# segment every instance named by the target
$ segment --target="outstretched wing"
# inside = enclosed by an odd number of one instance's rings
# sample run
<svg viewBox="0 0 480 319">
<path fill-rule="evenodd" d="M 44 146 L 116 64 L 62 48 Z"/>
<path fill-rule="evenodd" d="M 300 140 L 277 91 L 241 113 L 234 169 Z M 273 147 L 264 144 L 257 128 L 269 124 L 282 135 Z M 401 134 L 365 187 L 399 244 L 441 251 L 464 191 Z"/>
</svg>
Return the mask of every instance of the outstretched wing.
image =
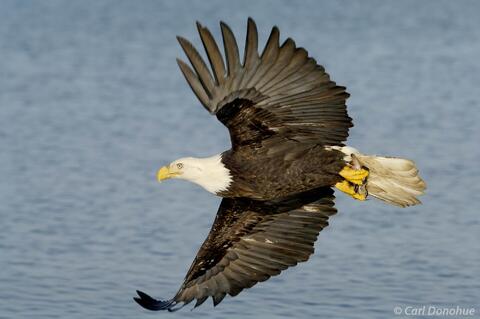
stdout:
<svg viewBox="0 0 480 319">
<path fill-rule="evenodd" d="M 273 136 L 297 141 L 327 145 L 340 145 L 348 136 L 348 129 L 353 126 L 350 118 L 347 114 L 345 102 L 349 95 L 342 86 L 337 86 L 329 77 L 322 66 L 309 56 L 305 49 L 296 47 L 295 42 L 289 38 L 280 46 L 279 41 L 279 30 L 274 26 L 261 56 L 258 52 L 258 36 L 255 22 L 249 17 L 243 65 L 241 64 L 237 42 L 231 30 L 225 23 L 221 22 L 226 61 L 226 66 L 216 42 L 208 29 L 197 23 L 198 28 L 213 74 L 198 52 L 188 40 L 177 37 L 193 68 L 189 67 L 185 62 L 177 59 L 180 68 L 190 86 L 200 101 L 209 112 L 217 115 L 218 119 L 229 128 L 233 147 L 258 142 Z"/>
<path fill-rule="evenodd" d="M 135 299 L 142 307 L 151 310 L 174 310 L 196 300 L 195 308 L 203 303 L 208 297 L 212 297 L 215 307 L 228 294 L 234 297 L 243 290 L 278 274 L 283 270 L 307 260 L 314 251 L 314 243 L 320 231 L 328 225 L 328 217 L 336 213 L 333 202 L 333 191 L 329 188 L 320 188 L 281 201 L 259 202 L 248 199 L 223 199 L 210 233 L 197 254 L 187 274 L 183 284 L 175 296 L 170 300 L 162 301 L 156 300 L 141 291 Z"/>
</svg>

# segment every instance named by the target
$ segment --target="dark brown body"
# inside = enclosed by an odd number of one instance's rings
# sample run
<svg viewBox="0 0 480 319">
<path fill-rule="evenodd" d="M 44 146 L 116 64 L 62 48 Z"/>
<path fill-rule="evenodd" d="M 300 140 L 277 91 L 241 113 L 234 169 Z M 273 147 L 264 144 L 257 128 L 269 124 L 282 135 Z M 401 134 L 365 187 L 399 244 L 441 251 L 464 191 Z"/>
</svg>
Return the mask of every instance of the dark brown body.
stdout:
<svg viewBox="0 0 480 319">
<path fill-rule="evenodd" d="M 219 196 L 232 198 L 245 197 L 258 200 L 272 200 L 286 197 L 320 187 L 332 187 L 343 178 L 338 174 L 346 164 L 343 159 L 344 154 L 335 150 L 326 150 L 324 146 L 299 144 L 292 141 L 287 143 L 286 148 L 275 152 L 265 152 L 261 150 L 253 151 L 248 147 L 235 151 L 230 150 L 223 153 L 222 162 L 230 171 L 233 178 L 233 182 L 227 191 L 219 193 Z"/>
</svg>

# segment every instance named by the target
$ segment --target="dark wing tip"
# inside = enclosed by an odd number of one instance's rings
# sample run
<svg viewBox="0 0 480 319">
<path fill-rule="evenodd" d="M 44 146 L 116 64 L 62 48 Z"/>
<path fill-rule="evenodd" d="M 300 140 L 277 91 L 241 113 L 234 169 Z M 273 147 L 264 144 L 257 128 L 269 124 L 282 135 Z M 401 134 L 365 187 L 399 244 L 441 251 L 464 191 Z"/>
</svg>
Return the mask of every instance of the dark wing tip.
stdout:
<svg viewBox="0 0 480 319">
<path fill-rule="evenodd" d="M 178 42 L 182 45 L 184 43 L 189 42 L 187 39 L 181 36 L 177 35 L 176 38 Z"/>
<path fill-rule="evenodd" d="M 196 21 L 197 30 L 200 32 L 203 28 L 204 29 L 203 25 L 198 21 Z"/>
<path fill-rule="evenodd" d="M 167 310 L 171 311 L 174 306 L 176 305 L 176 301 L 172 299 L 163 301 L 161 300 L 157 300 L 148 295 L 141 291 L 138 290 L 136 291 L 139 297 L 135 297 L 133 298 L 138 304 L 144 308 L 152 311 Z"/>
<path fill-rule="evenodd" d="M 249 17 L 247 21 L 247 32 L 249 28 L 252 28 L 252 32 L 253 30 L 256 34 L 257 32 L 258 34 L 257 27 L 255 20 L 253 18 Z"/>
</svg>

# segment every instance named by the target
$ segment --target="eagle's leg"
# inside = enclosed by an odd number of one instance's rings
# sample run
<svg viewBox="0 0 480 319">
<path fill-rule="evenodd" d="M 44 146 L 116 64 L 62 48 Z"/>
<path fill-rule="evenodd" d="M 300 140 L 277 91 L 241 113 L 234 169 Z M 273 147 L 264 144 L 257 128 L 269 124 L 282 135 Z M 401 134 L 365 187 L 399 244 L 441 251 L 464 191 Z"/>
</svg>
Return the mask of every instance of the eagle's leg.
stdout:
<svg viewBox="0 0 480 319">
<path fill-rule="evenodd" d="M 336 188 L 345 193 L 358 200 L 365 201 L 368 194 L 364 185 L 362 185 L 354 184 L 346 180 L 344 180 L 344 181 L 336 183 L 335 186 Z"/>
</svg>

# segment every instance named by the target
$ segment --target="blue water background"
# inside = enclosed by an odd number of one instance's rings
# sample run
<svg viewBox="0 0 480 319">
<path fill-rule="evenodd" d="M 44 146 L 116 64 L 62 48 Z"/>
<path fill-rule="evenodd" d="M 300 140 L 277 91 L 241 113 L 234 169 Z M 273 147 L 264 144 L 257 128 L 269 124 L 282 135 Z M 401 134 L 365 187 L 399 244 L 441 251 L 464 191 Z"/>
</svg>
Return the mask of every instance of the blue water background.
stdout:
<svg viewBox="0 0 480 319">
<path fill-rule="evenodd" d="M 480 314 L 480 162 L 480 1 L 72 1 L 17 1 L 0 1 L 0 318 L 288 318 L 393 318 L 393 307 L 429 305 L 476 307 L 476 316 Z M 315 256 L 306 262 L 213 308 L 210 302 L 192 312 L 186 310 L 173 314 L 152 314 L 138 307 L 132 300 L 136 288 L 164 298 L 173 296 L 213 220 L 220 200 L 194 185 L 176 180 L 160 185 L 154 179 L 156 169 L 182 156 L 208 156 L 230 148 L 226 129 L 201 107 L 177 68 L 174 57 L 183 56 L 174 36 L 183 35 L 200 45 L 194 22 L 199 19 L 218 37 L 220 19 L 229 23 L 243 45 L 247 16 L 256 18 L 262 45 L 273 25 L 279 25 L 283 39 L 291 36 L 324 66 L 336 82 L 346 86 L 351 95 L 347 105 L 355 123 L 348 142 L 365 153 L 402 156 L 415 160 L 429 186 L 422 205 L 404 210 L 371 200 L 363 204 L 339 193 L 336 201 L 339 213 L 318 239 Z"/>
</svg>

